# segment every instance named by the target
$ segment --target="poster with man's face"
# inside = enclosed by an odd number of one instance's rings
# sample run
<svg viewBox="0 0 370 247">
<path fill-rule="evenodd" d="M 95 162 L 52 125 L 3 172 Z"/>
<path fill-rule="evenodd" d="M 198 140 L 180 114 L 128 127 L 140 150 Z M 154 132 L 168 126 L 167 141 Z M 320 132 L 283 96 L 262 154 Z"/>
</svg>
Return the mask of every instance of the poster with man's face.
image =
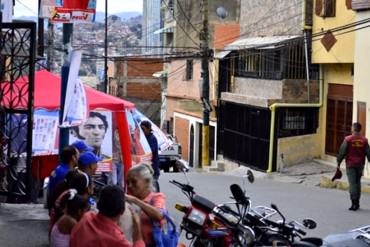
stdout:
<svg viewBox="0 0 370 247">
<path fill-rule="evenodd" d="M 112 147 L 113 143 L 112 132 L 112 112 L 104 111 L 97 111 L 93 112 L 90 112 L 89 116 L 85 122 L 80 125 L 76 127 L 71 128 L 70 135 L 70 144 L 77 140 L 81 140 L 94 149 L 95 154 L 103 159 L 98 165 L 98 172 L 112 172 Z"/>
</svg>

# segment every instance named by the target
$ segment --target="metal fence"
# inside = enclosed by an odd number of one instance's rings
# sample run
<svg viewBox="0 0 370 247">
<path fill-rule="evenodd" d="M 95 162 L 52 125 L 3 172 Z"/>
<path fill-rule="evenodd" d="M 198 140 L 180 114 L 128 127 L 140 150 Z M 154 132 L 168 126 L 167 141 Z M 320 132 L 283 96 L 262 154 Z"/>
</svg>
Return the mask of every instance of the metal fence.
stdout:
<svg viewBox="0 0 370 247">
<path fill-rule="evenodd" d="M 32 22 L 15 22 L 11 23 L 2 23 L 1 27 L 0 42 L 0 144 L 0 194 L 7 196 L 9 202 L 23 202 L 29 200 L 31 189 L 32 137 L 32 124 L 34 84 L 35 52 L 36 30 L 36 24 Z"/>
</svg>

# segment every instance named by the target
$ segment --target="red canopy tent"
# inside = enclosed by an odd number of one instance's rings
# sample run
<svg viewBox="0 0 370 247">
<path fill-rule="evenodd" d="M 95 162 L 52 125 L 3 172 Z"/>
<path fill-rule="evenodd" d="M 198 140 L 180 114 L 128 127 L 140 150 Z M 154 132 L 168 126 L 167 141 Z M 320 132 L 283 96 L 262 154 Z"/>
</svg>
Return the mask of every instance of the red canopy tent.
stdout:
<svg viewBox="0 0 370 247">
<path fill-rule="evenodd" d="M 85 85 L 88 107 L 89 105 L 89 110 L 104 109 L 115 112 L 117 124 L 122 150 L 123 159 L 125 166 L 124 168 L 125 172 L 130 168 L 131 164 L 130 140 L 128 124 L 124 110 L 129 110 L 135 107 L 133 103 L 105 94 Z M 60 109 L 61 78 L 57 75 L 51 73 L 45 70 L 35 72 L 34 95 L 34 109 L 38 109 L 42 108 L 48 110 L 56 110 Z M 43 178 L 50 175 L 51 170 L 53 169 L 57 162 L 57 156 L 41 156 L 33 158 L 33 175 L 38 178 Z M 14 89 L 14 88 L 8 91 L 3 97 L 11 99 L 10 92 L 15 93 L 15 91 L 22 91 Z M 19 88 L 23 88 L 21 84 L 26 82 L 19 80 Z"/>
</svg>

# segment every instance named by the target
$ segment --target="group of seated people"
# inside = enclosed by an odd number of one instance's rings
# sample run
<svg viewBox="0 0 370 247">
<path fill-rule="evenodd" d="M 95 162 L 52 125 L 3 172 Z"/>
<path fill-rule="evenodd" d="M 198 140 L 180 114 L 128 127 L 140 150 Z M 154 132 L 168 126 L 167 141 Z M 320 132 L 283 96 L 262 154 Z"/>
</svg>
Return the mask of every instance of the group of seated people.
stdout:
<svg viewBox="0 0 370 247">
<path fill-rule="evenodd" d="M 155 246 L 153 238 L 153 222 L 163 223 L 163 213 L 166 208 L 164 194 L 153 192 L 153 171 L 150 165 L 142 164 L 134 166 L 128 171 L 126 183 L 128 194 L 124 192 L 123 188 L 117 185 L 107 185 L 101 189 L 96 204 L 93 196 L 94 192 L 93 177 L 96 171 L 99 159 L 82 141 L 78 142 L 64 148 L 60 156 L 60 163 L 52 173 L 50 178 L 47 204 L 50 218 L 49 231 L 50 247 L 93 247 L 115 246 L 119 247 L 138 246 Z"/>
</svg>

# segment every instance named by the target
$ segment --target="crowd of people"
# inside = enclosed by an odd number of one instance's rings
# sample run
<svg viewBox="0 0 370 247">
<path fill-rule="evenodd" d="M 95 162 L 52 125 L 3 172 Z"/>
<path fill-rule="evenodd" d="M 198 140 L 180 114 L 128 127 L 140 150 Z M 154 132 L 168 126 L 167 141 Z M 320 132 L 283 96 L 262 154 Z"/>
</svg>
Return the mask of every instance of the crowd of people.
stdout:
<svg viewBox="0 0 370 247">
<path fill-rule="evenodd" d="M 60 154 L 60 163 L 54 170 L 49 179 L 47 199 L 47 206 L 50 218 L 49 231 L 50 247 L 68 247 L 111 246 L 124 247 L 133 246 L 138 247 L 147 246 L 157 246 L 153 237 L 153 223 L 164 224 L 164 213 L 166 209 L 166 199 L 164 194 L 159 192 L 158 179 L 159 175 L 158 158 L 158 145 L 153 135 L 152 137 L 150 123 L 143 122 L 141 126 L 148 139 L 153 152 L 152 164 L 139 164 L 132 167 L 126 175 L 125 192 L 122 179 L 113 179 L 110 184 L 104 186 L 99 192 L 95 191 L 94 180 L 96 176 L 96 171 L 101 157 L 93 152 L 93 148 L 82 141 L 76 141 L 71 145 L 64 148 Z M 116 154 L 120 156 L 118 149 Z"/>
</svg>

